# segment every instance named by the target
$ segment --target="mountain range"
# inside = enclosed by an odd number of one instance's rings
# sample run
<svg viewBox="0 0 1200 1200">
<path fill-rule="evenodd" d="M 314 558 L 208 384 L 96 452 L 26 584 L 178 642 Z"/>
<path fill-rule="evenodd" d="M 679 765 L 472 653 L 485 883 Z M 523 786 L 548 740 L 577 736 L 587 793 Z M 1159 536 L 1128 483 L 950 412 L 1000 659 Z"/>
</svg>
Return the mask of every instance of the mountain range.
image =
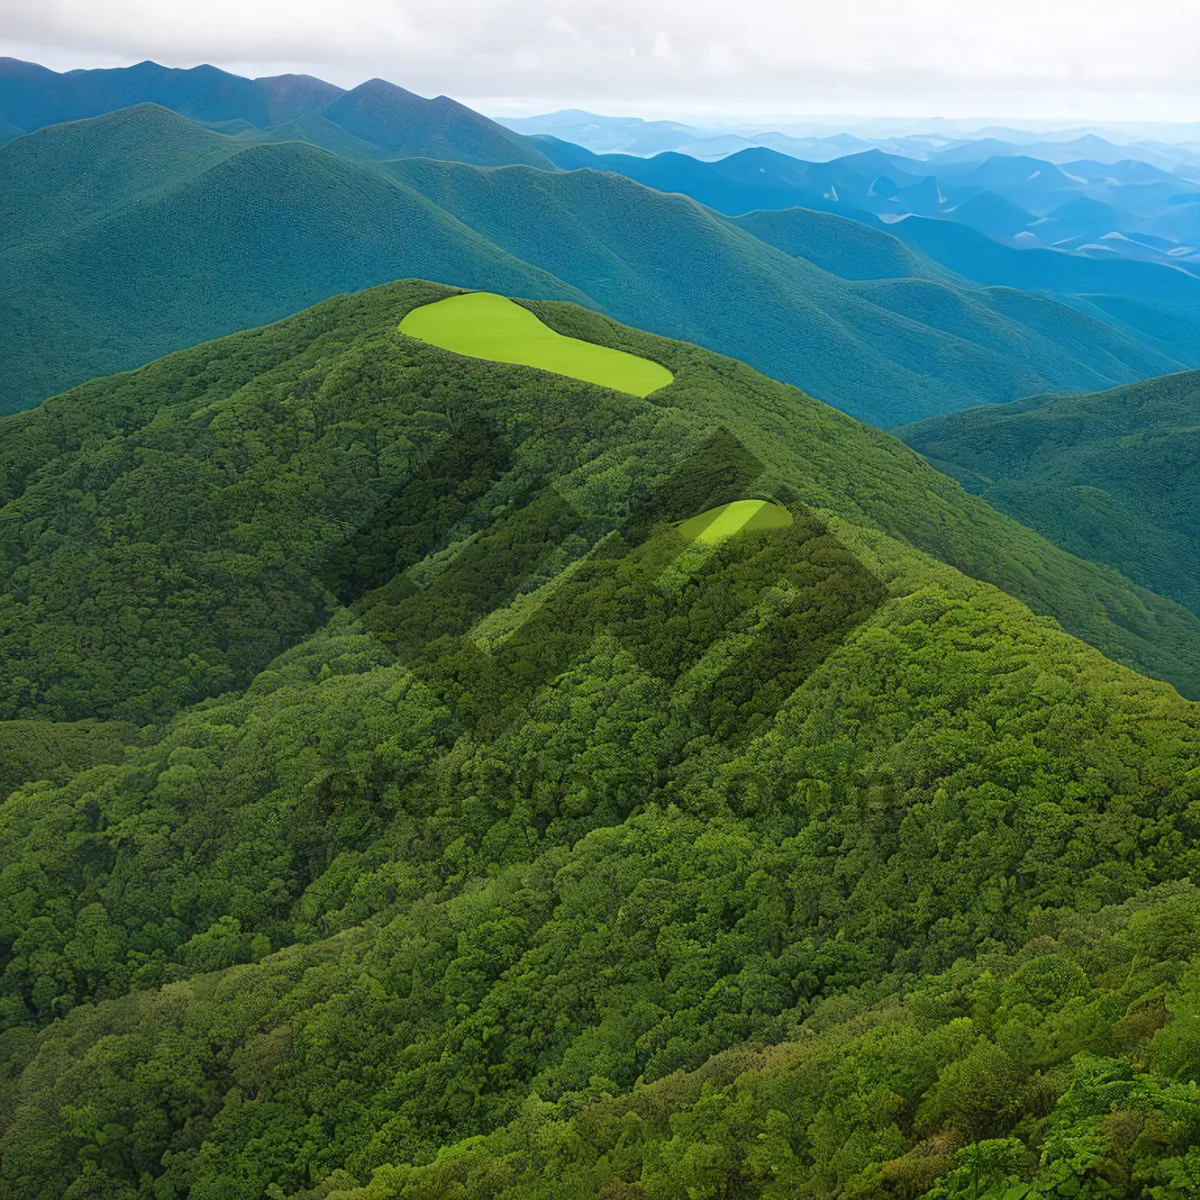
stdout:
<svg viewBox="0 0 1200 1200">
<path fill-rule="evenodd" d="M 286 137 L 218 134 L 157 105 L 142 104 L 104 116 L 45 127 L 0 149 L 0 235 L 15 283 L 1 301 L 10 338 L 2 409 L 18 409 L 93 375 L 130 368 L 158 354 L 284 315 L 323 297 L 411 274 L 534 297 L 572 299 L 654 330 L 734 355 L 878 425 L 895 425 L 973 404 L 1001 402 L 1039 391 L 1102 388 L 1198 364 L 1186 309 L 1200 288 L 1191 275 L 1143 264 L 1116 264 L 1145 278 L 1132 307 L 1111 313 L 1100 297 L 1034 295 L 972 280 L 916 259 L 882 230 L 862 235 L 880 264 L 868 269 L 826 256 L 819 265 L 758 237 L 752 221 L 742 222 L 608 171 L 476 166 L 460 160 L 527 155 L 529 144 L 457 105 L 420 101 L 424 134 L 456 162 L 336 153 L 295 138 L 298 117 Z M 355 139 L 354 130 L 400 144 L 411 132 L 408 92 L 365 85 L 328 105 L 319 129 Z M 1147 333 L 1146 305 L 1171 313 L 1171 321 Z M 1062 254 L 1063 262 L 1113 268 Z"/>
<path fill-rule="evenodd" d="M 1002 510 L 1078 555 L 1111 565 L 1133 579 L 1200 612 L 1200 537 L 1195 516 L 1200 499 L 1200 421 L 1200 373 L 1192 370 L 1092 395 L 1042 396 L 1000 406 L 970 409 L 898 430 L 899 435 L 931 461 Z"/>
<path fill-rule="evenodd" d="M 683 192 L 720 211 L 735 215 L 754 210 L 799 206 L 835 212 L 891 229 L 917 217 L 964 225 L 1003 243 L 1024 248 L 1051 248 L 1090 258 L 1143 260 L 1196 272 L 1200 263 L 1200 171 L 1177 174 L 1131 160 L 1109 165 L 1086 160 L 1059 165 L 1027 156 L 984 154 L 964 162 L 937 165 L 870 150 L 813 163 L 764 147 L 748 148 L 709 163 L 680 153 L 664 153 L 645 158 L 623 154 L 598 154 L 544 135 L 535 139 L 547 156 L 564 169 L 590 168 L 618 172 L 659 190 Z"/>
<path fill-rule="evenodd" d="M 442 95 L 430 101 L 377 78 L 348 91 L 303 75 L 247 79 L 207 66 L 181 70 L 146 62 L 130 68 L 60 73 L 14 59 L 0 59 L 0 142 L 49 124 L 99 115 L 138 103 L 158 103 L 218 131 L 252 140 L 303 140 L 351 157 L 425 156 L 483 165 L 586 166 L 618 171 L 663 190 L 681 190 L 724 212 L 802 205 L 890 222 L 915 215 L 962 223 L 1013 245 L 1055 247 L 1088 257 L 1141 259 L 1195 270 L 1200 262 L 1200 161 L 1165 159 L 1148 148 L 1132 147 L 1127 153 L 1091 133 L 1065 141 L 1019 145 L 996 137 L 962 140 L 928 138 L 877 145 L 845 134 L 817 140 L 815 162 L 802 161 L 813 145 L 776 133 L 751 141 L 724 134 L 699 144 L 680 139 L 676 123 L 584 117 L 597 128 L 641 131 L 655 150 L 673 149 L 658 162 L 633 155 L 595 155 L 570 141 L 576 129 L 570 112 L 542 122 L 508 122 L 522 131 L 547 130 L 554 136 L 522 136 Z"/>
<path fill-rule="evenodd" d="M 752 146 L 763 146 L 804 159 L 823 162 L 851 153 L 874 149 L 933 164 L 980 160 L 989 155 L 1027 155 L 1057 163 L 1091 157 L 1109 164 L 1131 159 L 1170 169 L 1200 167 L 1200 139 L 1194 126 L 1177 127 L 1183 138 L 1170 142 L 1157 141 L 1142 130 L 1122 141 L 1119 133 L 1105 137 L 1092 130 L 1063 130 L 1034 134 L 1027 130 L 998 127 L 972 128 L 936 120 L 923 122 L 921 132 L 903 132 L 887 122 L 851 121 L 848 131 L 823 132 L 815 125 L 769 129 L 727 123 L 719 127 L 700 127 L 674 121 L 605 116 L 575 108 L 532 116 L 498 118 L 506 127 L 528 135 L 547 135 L 579 145 L 596 153 L 621 153 L 647 157 L 667 151 L 711 161 Z"/>
<path fill-rule="evenodd" d="M 1197 1156 L 1197 794 L 1200 706 L 1112 657 L 1200 696 L 1200 621 L 1187 609 L 1056 547 L 938 472 L 904 444 L 738 362 L 562 302 L 525 302 L 522 324 L 643 360 L 666 382 L 642 398 L 595 381 L 462 354 L 407 334 L 413 312 L 456 299 L 456 289 L 411 279 L 355 295 L 76 388 L 0 421 L 0 727 L 6 793 L 0 808 L 0 1188 L 6 1197 L 262 1196 L 296 1200 L 751 1197 L 882 1195 L 971 1200 L 983 1195 L 1136 1195 L 1127 1179 L 1182 1200 Z M 736 504 L 769 505 L 778 520 L 708 539 L 715 515 Z"/>
<path fill-rule="evenodd" d="M 594 138 L 692 139 L 693 154 L 605 155 L 374 79 L 348 91 L 302 75 L 248 80 L 209 68 L 62 72 L 0 59 L 0 918 L 0 1197 L 30 1200 L 1193 1200 L 1200 1189 L 1200 289 L 1186 236 L 1197 186 L 1182 156 L 1128 161 L 1087 130 L 1020 150 L 1011 131 L 892 127 L 887 144 L 821 143 L 805 162 L 796 129 L 758 146 L 668 123 L 594 121 Z"/>
</svg>

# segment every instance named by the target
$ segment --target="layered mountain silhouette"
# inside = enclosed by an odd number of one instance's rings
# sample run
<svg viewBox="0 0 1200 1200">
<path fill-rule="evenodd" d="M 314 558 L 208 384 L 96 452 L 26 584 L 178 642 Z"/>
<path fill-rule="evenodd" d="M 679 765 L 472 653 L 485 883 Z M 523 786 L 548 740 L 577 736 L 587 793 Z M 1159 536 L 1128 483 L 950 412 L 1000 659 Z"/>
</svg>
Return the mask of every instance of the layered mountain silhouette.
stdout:
<svg viewBox="0 0 1200 1200">
<path fill-rule="evenodd" d="M 1117 257 L 1145 258 L 1160 264 L 1200 270 L 1200 226 L 1189 206 L 1197 200 L 1193 177 L 1161 171 L 1148 180 L 1135 172 L 1101 173 L 1084 163 L 1085 174 L 1076 174 L 1074 168 L 1024 156 L 1008 158 L 997 155 L 951 163 L 913 160 L 871 149 L 825 162 L 806 162 L 766 147 L 748 148 L 711 163 L 677 153 L 662 153 L 646 159 L 626 154 L 597 154 L 545 134 L 532 139 L 563 169 L 590 168 L 615 171 L 662 190 L 682 192 L 733 216 L 755 210 L 799 206 L 834 212 L 879 225 L 923 216 L 963 225 L 1020 248 L 1046 246 L 1091 252 L 1098 216 L 1103 213 L 1101 234 L 1161 236 L 1166 245 L 1125 254 L 1125 242 L 1113 243 L 1111 253 Z"/>
<path fill-rule="evenodd" d="M 898 430 L 909 444 L 998 507 L 1075 554 L 1114 566 L 1126 575 L 1200 613 L 1200 531 L 1195 515 L 1200 504 L 1200 372 L 1192 370 L 1096 394 L 1038 397 L 1001 406 L 970 409 Z"/>
<path fill-rule="evenodd" d="M 138 103 L 154 102 L 203 123 L 241 122 L 264 129 L 328 105 L 344 93 L 338 86 L 305 75 L 284 75 L 250 80 L 207 65 L 186 69 L 168 68 L 149 61 L 125 68 L 54 72 L 38 65 L 10 58 L 0 58 L 0 114 L 17 129 L 28 132 L 46 125 L 97 116 Z"/>
<path fill-rule="evenodd" d="M 102 115 L 141 103 L 153 103 L 226 133 L 265 133 L 269 140 L 309 140 L 341 153 L 362 156 L 425 154 L 485 165 L 527 163 L 549 169 L 551 162 L 528 140 L 445 96 L 426 99 L 381 79 L 372 79 L 348 91 L 309 76 L 289 75 L 248 79 L 206 65 L 188 69 L 167 68 L 148 61 L 129 68 L 58 73 L 10 58 L 0 58 L 0 115 L 8 124 L 10 136 L 54 124 Z"/>
<path fill-rule="evenodd" d="M 417 274 L 467 286 L 577 302 L 738 357 L 876 424 L 892 425 L 973 404 L 1001 402 L 1040 391 L 1104 388 L 1191 365 L 1167 340 L 1152 344 L 1132 323 L 1040 296 L 982 287 L 930 264 L 916 269 L 911 252 L 885 234 L 866 231 L 857 244 L 877 265 L 798 258 L 707 207 L 606 171 L 541 170 L 531 166 L 486 167 L 414 158 L 372 160 L 331 153 L 305 142 L 222 136 L 155 105 L 140 105 L 102 117 L 46 127 L 0 149 L 3 242 L 15 283 L 4 296 L 8 359 L 3 408 L 18 409 L 95 374 L 125 369 L 174 349 L 280 316 L 331 294 Z M 516 137 L 500 129 L 497 144 L 467 109 L 368 86 L 366 94 L 431 115 L 428 133 L 446 154 L 482 157 Z M 336 100 L 344 119 L 371 134 L 360 98 L 350 92 Z M 925 284 L 881 287 L 878 279 L 910 280 L 915 271 Z M 830 187 L 854 173 L 833 164 Z"/>
</svg>

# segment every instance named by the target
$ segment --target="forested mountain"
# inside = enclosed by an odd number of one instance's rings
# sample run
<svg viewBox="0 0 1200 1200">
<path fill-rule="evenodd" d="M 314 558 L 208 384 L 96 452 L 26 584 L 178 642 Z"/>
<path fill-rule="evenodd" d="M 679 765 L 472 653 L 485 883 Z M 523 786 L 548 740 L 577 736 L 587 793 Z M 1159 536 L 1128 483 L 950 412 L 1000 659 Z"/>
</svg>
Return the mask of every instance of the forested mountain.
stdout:
<svg viewBox="0 0 1200 1200">
<path fill-rule="evenodd" d="M 556 302 L 526 306 L 558 333 L 635 355 L 670 372 L 645 398 L 527 367 L 464 357 L 399 331 L 402 319 L 453 290 L 409 281 L 364 293 L 89 384 L 0 422 L 1 744 L 42 747 L 6 775 L 0 839 L 0 1182 L 12 1198 L 270 1196 L 292 1200 L 453 1196 L 788 1197 L 1110 1194 L 1183 1200 L 1200 1164 L 1195 1024 L 1200 707 L 1069 635 L 1200 692 L 1200 621 L 1179 607 L 1052 546 L 932 469 L 902 444 L 734 361 Z M 696 516 L 745 498 L 770 501 L 788 520 L 709 540 Z"/>
<path fill-rule="evenodd" d="M 1000 509 L 1082 557 L 1111 564 L 1130 577 L 1200 613 L 1200 374 L 1194 370 L 1096 394 L 1031 398 L 1001 406 L 972 409 L 898 430 L 899 436 Z"/>
<path fill-rule="evenodd" d="M 967 279 L 987 287 L 1050 293 L 1083 312 L 1115 324 L 1189 366 L 1200 365 L 1200 281 L 1190 274 L 1147 263 L 1096 260 L 1045 249 L 1008 247 L 969 227 L 944 220 L 910 217 L 878 229 L 871 227 L 869 214 L 858 214 L 860 219 L 795 206 L 784 210 L 754 211 L 732 218 L 737 225 L 772 245 L 848 278 L 931 277 Z"/>
<path fill-rule="evenodd" d="M 948 147 L 926 144 L 920 154 L 888 153 L 844 134 L 839 140 L 852 153 L 809 155 L 825 142 L 804 142 L 776 133 L 755 142 L 729 135 L 679 142 L 680 126 L 667 122 L 624 122 L 672 151 L 646 158 L 633 154 L 602 154 L 544 135 L 528 138 L 442 95 L 430 101 L 382 79 L 371 79 L 348 92 L 312 77 L 290 75 L 249 80 L 206 65 L 182 71 L 146 61 L 129 68 L 58 73 L 16 59 L 0 59 L 0 142 L 54 123 L 98 116 L 141 103 L 157 103 L 210 127 L 249 141 L 304 140 L 343 155 L 371 160 L 404 154 L 485 165 L 520 164 L 615 171 L 663 191 L 681 191 L 724 213 L 803 206 L 878 223 L 917 217 L 970 228 L 1014 247 L 1052 247 L 1103 261 L 1143 261 L 1200 274 L 1200 169 L 1192 159 L 1164 160 L 1147 146 L 1147 161 L 1121 160 L 1101 138 L 1074 142 L 1076 162 L 1062 154 L 1072 143 L 1023 147 L 989 137 Z"/>
<path fill-rule="evenodd" d="M 207 65 L 186 69 L 167 68 L 148 61 L 124 68 L 55 72 L 37 64 L 0 56 L 0 113 L 15 128 L 26 133 L 48 125 L 98 116 L 141 103 L 156 103 L 197 121 L 216 124 L 236 122 L 264 128 L 285 122 L 327 105 L 343 94 L 343 88 L 306 75 L 284 75 L 251 80 Z"/>
<path fill-rule="evenodd" d="M 166 68 L 149 61 L 127 68 L 74 71 L 61 74 L 21 60 L 0 58 L 0 113 L 14 131 L 31 132 L 48 125 L 100 116 L 142 104 L 156 104 L 216 130 L 242 136 L 248 141 L 305 140 L 353 157 L 423 154 L 483 165 L 522 163 L 553 169 L 534 143 L 443 95 L 429 100 L 381 79 L 372 79 L 348 91 L 312 77 L 292 75 L 247 79 L 207 65 L 189 69 Z"/>
<path fill-rule="evenodd" d="M 1200 230 L 1195 213 L 1200 168 L 1179 167 L 1177 174 L 1134 163 L 1141 171 L 1095 170 L 1091 163 L 1059 165 L 1018 155 L 977 155 L 962 163 L 925 162 L 869 150 L 814 163 L 762 146 L 747 148 L 712 162 L 669 151 L 646 158 L 625 154 L 594 154 L 577 145 L 544 136 L 532 139 L 560 168 L 611 170 L 661 190 L 683 192 L 727 214 L 801 206 L 886 226 L 917 218 L 964 226 L 1013 247 L 1070 250 L 1073 256 L 1123 262 L 1141 260 L 1200 273 Z"/>
<path fill-rule="evenodd" d="M 862 254 L 879 260 L 873 267 L 827 254 L 816 264 L 769 245 L 754 232 L 680 196 L 667 196 L 610 173 L 545 171 L 521 166 L 492 169 L 420 159 L 370 161 L 328 153 L 302 141 L 254 142 L 217 135 L 159 107 L 144 104 L 99 118 L 45 128 L 0 149 L 0 240 L 13 283 L 0 298 L 7 338 L 1 409 L 18 409 L 91 376 L 129 368 L 168 351 L 287 314 L 333 294 L 412 274 L 534 297 L 574 300 L 648 328 L 729 353 L 878 425 L 892 425 L 973 404 L 1002 402 L 1038 392 L 1104 388 L 1191 365 L 1169 338 L 1150 339 L 1095 307 L 1085 313 L 1049 297 L 981 287 L 924 264 L 884 235 L 859 239 Z"/>
<path fill-rule="evenodd" d="M 979 128 L 977 122 L 909 121 L 905 132 L 893 125 L 889 133 L 882 132 L 881 122 L 850 119 L 847 127 L 857 132 L 830 132 L 838 127 L 829 123 L 773 131 L 752 125 L 700 127 L 669 121 L 600 115 L 575 108 L 533 116 L 500 118 L 502 124 L 524 134 L 552 136 L 598 153 L 620 153 L 645 157 L 673 150 L 697 158 L 719 158 L 752 145 L 768 147 L 801 159 L 822 162 L 873 149 L 919 164 L 934 172 L 958 163 L 973 164 L 995 156 L 1025 156 L 1069 166 L 1073 174 L 1086 176 L 1090 171 L 1132 183 L 1176 170 L 1194 170 L 1200 165 L 1195 138 L 1169 143 L 1148 139 L 1145 130 L 1113 133 L 1114 140 L 1077 129 L 1032 136 L 1028 130 L 1000 127 Z"/>
</svg>

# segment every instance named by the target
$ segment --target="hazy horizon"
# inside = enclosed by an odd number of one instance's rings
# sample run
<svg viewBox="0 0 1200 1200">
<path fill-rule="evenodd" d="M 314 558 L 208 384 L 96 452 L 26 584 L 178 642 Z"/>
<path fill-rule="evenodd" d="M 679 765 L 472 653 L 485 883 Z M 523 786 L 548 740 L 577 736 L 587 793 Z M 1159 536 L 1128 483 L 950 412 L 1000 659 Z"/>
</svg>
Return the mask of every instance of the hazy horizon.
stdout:
<svg viewBox="0 0 1200 1200">
<path fill-rule="evenodd" d="M 746 0 L 734 11 L 717 0 L 699 0 L 684 13 L 664 0 L 552 3 L 541 0 L 463 0 L 451 5 L 420 0 L 351 0 L 334 8 L 307 0 L 214 0 L 182 10 L 143 0 L 114 0 L 90 10 L 67 0 L 46 0 L 8 15 L 0 52 L 60 70 L 127 65 L 148 59 L 178 68 L 208 63 L 240 75 L 312 74 L 346 88 L 378 75 L 424 95 L 447 94 L 491 115 L 524 116 L 575 108 L 617 116 L 723 123 L 940 119 L 1011 125 L 1182 124 L 1200 121 L 1196 62 L 1200 36 L 1200 6 L 1184 12 L 1174 0 L 1147 0 L 1134 12 L 1114 1 L 1063 0 L 1049 8 L 1038 0 L 1014 0 L 1002 7 L 968 3 L 951 10 L 940 0 L 919 0 L 901 7 L 878 0 L 851 0 L 837 8 Z"/>
<path fill-rule="evenodd" d="M 581 101 L 573 98 L 556 105 L 472 96 L 426 88 L 422 95 L 445 94 L 496 120 L 546 117 L 573 111 L 608 119 L 675 122 L 703 129 L 736 133 L 777 131 L 802 136 L 833 135 L 840 132 L 899 137 L 924 133 L 963 137 L 994 129 L 1007 129 L 1033 134 L 1108 131 L 1145 139 L 1200 141 L 1200 119 L 1159 120 L 1141 119 L 1093 119 L 1071 114 L 1056 118 L 1032 118 L 1006 113 L 949 116 L 937 109 L 928 113 L 849 110 L 840 112 L 806 109 L 778 112 L 663 104 L 655 101 Z M 298 63 L 286 69 L 269 69 L 265 65 L 196 61 L 166 61 L 164 56 L 90 61 L 58 60 L 0 40 L 0 56 L 31 62 L 57 72 L 129 68 L 144 60 L 182 70 L 208 65 L 242 77 L 257 78 L 289 74 L 310 74 L 349 90 L 372 78 L 379 78 L 417 92 L 408 80 L 383 75 L 366 75 L 359 79 L 338 78 Z"/>
</svg>

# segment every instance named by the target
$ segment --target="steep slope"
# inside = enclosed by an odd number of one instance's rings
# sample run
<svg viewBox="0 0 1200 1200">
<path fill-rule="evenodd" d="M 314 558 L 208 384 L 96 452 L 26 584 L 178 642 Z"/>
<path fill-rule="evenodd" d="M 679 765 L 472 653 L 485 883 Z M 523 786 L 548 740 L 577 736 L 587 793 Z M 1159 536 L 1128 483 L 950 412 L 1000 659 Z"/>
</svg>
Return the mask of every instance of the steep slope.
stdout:
<svg viewBox="0 0 1200 1200">
<path fill-rule="evenodd" d="M 684 337 L 734 355 L 877 424 L 890 425 L 975 403 L 1000 402 L 1038 391 L 1099 388 L 1177 369 L 1180 361 L 1145 345 L 1139 336 L 1045 300 L 1027 304 L 1035 320 L 975 288 L 921 294 L 854 284 L 781 252 L 690 200 L 660 194 L 613 174 L 477 167 L 411 158 L 384 165 L 348 160 L 299 143 L 264 144 L 210 134 L 161 109 L 145 106 L 88 122 L 44 129 L 0 151 L 0 175 L 14 228 L 34 231 L 8 249 L 15 285 L 0 300 L 9 337 L 2 409 L 16 409 L 97 373 L 133 367 L 151 356 L 272 318 L 331 294 L 417 273 L 462 286 L 581 301 L 666 335 Z M 151 179 L 122 175 L 141 129 L 150 142 Z M 82 214 L 58 182 L 77 175 L 100 182 L 79 187 L 89 204 Z M 117 203 L 98 209 L 107 186 Z"/>
<path fill-rule="evenodd" d="M 256 142 L 264 131 L 269 140 L 306 140 L 343 155 L 368 158 L 399 154 L 421 154 L 480 164 L 524 163 L 553 170 L 551 162 L 527 139 L 442 95 L 431 101 L 377 78 L 348 91 L 308 76 L 287 75 L 250 80 L 206 65 L 182 71 L 147 62 L 128 68 L 76 71 L 61 74 L 15 59 L 0 59 L 0 122 L 7 121 L 19 132 L 30 132 L 49 125 L 99 116 L 142 104 L 156 104 L 228 134 L 248 134 Z"/>
<path fill-rule="evenodd" d="M 174 349 L 281 316 L 325 297 L 414 272 L 474 287 L 580 300 L 586 297 L 568 285 L 510 256 L 403 186 L 394 176 L 297 142 L 248 146 L 200 129 L 165 110 L 146 106 L 89 122 L 48 128 L 15 143 L 0 154 L 0 189 L 14 228 L 29 234 L 6 247 L 15 287 L 0 299 L 5 326 L 15 332 L 6 342 L 6 375 L 0 409 L 11 411 L 102 372 L 126 369 Z M 155 144 L 148 179 L 126 174 L 124 166 L 144 140 Z M 104 202 L 112 178 L 115 203 Z M 71 184 L 80 175 L 96 184 Z"/>
<path fill-rule="evenodd" d="M 758 210 L 731 218 L 733 223 L 760 239 L 794 257 L 803 258 L 831 273 L 852 280 L 871 279 L 920 278 L 961 281 L 951 270 L 941 269 L 936 262 L 912 250 L 891 233 L 841 215 L 794 207 L 781 210 Z"/>
<path fill-rule="evenodd" d="M 236 141 L 214 134 L 158 105 L 142 104 L 89 121 L 52 126 L 7 148 L 0 160 L 0 243 L 19 254 L 52 253 L 56 241 L 71 231 L 81 229 L 135 201 L 197 175 L 239 151 Z M 30 195 L 30 184 L 36 187 L 35 197 Z"/>
<path fill-rule="evenodd" d="M 356 456 L 338 450 L 309 484 L 265 460 L 238 484 L 220 482 L 223 473 L 241 477 L 254 460 L 252 428 L 268 419 L 276 437 L 305 440 L 294 421 L 309 421 L 290 401 L 273 416 L 223 416 L 231 391 L 265 404 L 253 379 L 292 378 L 313 367 L 302 389 L 345 386 L 333 364 L 357 345 L 347 361 L 374 363 L 385 373 L 369 387 L 400 386 L 407 361 L 426 372 L 453 360 L 468 389 L 485 389 L 497 405 L 503 380 L 518 408 L 500 426 L 530 411 L 519 381 L 554 377 L 451 356 L 393 332 L 412 304 L 448 293 L 427 283 L 388 288 L 325 304 L 281 325 L 172 356 L 132 374 L 95 382 L 11 420 L 0 465 L 5 575 L 25 580 L 6 613 L 2 651 L 11 674 L 2 712 L 8 716 L 74 720 L 93 716 L 150 721 L 182 704 L 244 682 L 322 615 L 324 602 L 310 565 L 387 480 L 373 469 L 356 482 Z M 679 408 L 693 420 L 726 427 L 762 465 L 759 469 L 804 502 L 886 530 L 969 573 L 1000 585 L 1115 657 L 1172 681 L 1190 693 L 1200 690 L 1200 622 L 1184 609 L 1052 547 L 922 464 L 906 447 L 788 388 L 699 349 L 629 332 L 584 309 L 533 307 L 561 333 L 640 354 L 673 372 L 676 382 L 639 401 L 622 398 L 623 411 L 659 421 Z M 100 514 L 70 498 L 93 473 L 127 508 L 131 542 L 93 526 Z M 424 436 L 397 426 L 378 433 L 386 457 L 428 439 L 443 419 L 461 425 L 458 401 L 439 418 L 438 386 L 429 383 L 432 430 Z M 610 452 L 636 472 L 625 503 L 647 485 L 636 481 L 659 460 L 653 447 L 637 451 L 614 444 Z M 46 521 L 70 539 L 72 554 L 58 566 L 42 561 Z M 119 594 L 124 610 L 142 613 L 127 631 L 108 631 L 107 611 Z M 80 427 L 105 439 L 96 459 L 82 449 Z M 78 659 L 79 639 L 97 647 L 93 660 Z M 120 569 L 114 576 L 104 564 L 119 547 Z M 278 546 L 278 561 L 252 548 Z M 234 560 L 207 547 L 214 536 Z M 93 534 L 71 533 L 79 520 Z M 189 579 L 182 591 L 166 580 Z"/>
<path fill-rule="evenodd" d="M 1188 367 L 1200 364 L 1200 279 L 1183 271 L 1128 260 L 1098 261 L 1049 249 L 1008 247 L 963 224 L 911 216 L 881 228 L 868 228 L 871 214 L 859 213 L 855 219 L 800 207 L 752 213 L 731 219 L 741 227 L 790 254 L 808 258 L 847 278 L 927 277 L 940 266 L 960 284 L 965 279 L 990 287 L 1049 292 L 1082 311 L 1118 324 Z"/>
<path fill-rule="evenodd" d="M 404 181 L 511 253 L 573 283 L 616 316 L 664 334 L 687 337 L 798 385 L 863 419 L 887 426 L 903 408 L 961 408 L 965 395 L 1000 389 L 1015 397 L 1033 376 L 1079 379 L 1138 376 L 1161 356 L 1145 353 L 1135 335 L 1124 335 L 1049 299 L 959 289 L 946 279 L 922 288 L 849 283 L 803 260 L 775 254 L 734 224 L 681 197 L 667 196 L 591 170 L 551 175 L 511 167 L 483 173 L 451 164 L 412 159 L 393 166 Z"/>
<path fill-rule="evenodd" d="M 897 431 L 906 441 L 1002 509 L 1075 554 L 1112 565 L 1127 576 L 1200 612 L 1200 535 L 1195 518 L 1200 497 L 1200 373 L 1194 370 L 1092 395 L 1037 397 L 1002 406 L 968 410 Z"/>
<path fill-rule="evenodd" d="M 0 802 L 1 1189 L 16 1200 L 79 1195 L 396 1197 L 785 1195 L 978 1194 L 982 1181 L 1010 1193 L 1040 1171 L 1085 1196 L 1125 1165 L 1142 1181 L 1184 1179 L 1195 1134 L 1196 783 L 1200 706 L 1111 662 L 1012 598 L 915 548 L 978 562 L 1090 619 L 1107 601 L 1185 621 L 1180 610 L 1052 547 L 962 491 L 899 443 L 737 363 L 556 303 L 530 306 L 558 332 L 661 363 L 675 378 L 646 399 L 530 368 L 468 359 L 403 336 L 399 322 L 449 289 L 406 281 L 82 387 L 0 425 L 7 629 L 29 639 L 0 653 L 6 694 L 44 718 L 70 703 L 111 709 L 123 695 L 165 705 L 171 684 L 222 693 L 164 720 L 116 763 L 99 751 L 71 778 L 29 783 Z M 679 523 L 738 499 L 771 500 L 792 522 L 689 543 Z"/>
<path fill-rule="evenodd" d="M 531 142 L 443 95 L 429 101 L 383 80 L 374 78 L 339 97 L 320 114 L 363 141 L 377 146 L 389 154 L 401 156 L 417 155 L 483 165 L 525 164 L 549 170 L 554 168 L 550 160 L 533 146 Z"/>
</svg>

